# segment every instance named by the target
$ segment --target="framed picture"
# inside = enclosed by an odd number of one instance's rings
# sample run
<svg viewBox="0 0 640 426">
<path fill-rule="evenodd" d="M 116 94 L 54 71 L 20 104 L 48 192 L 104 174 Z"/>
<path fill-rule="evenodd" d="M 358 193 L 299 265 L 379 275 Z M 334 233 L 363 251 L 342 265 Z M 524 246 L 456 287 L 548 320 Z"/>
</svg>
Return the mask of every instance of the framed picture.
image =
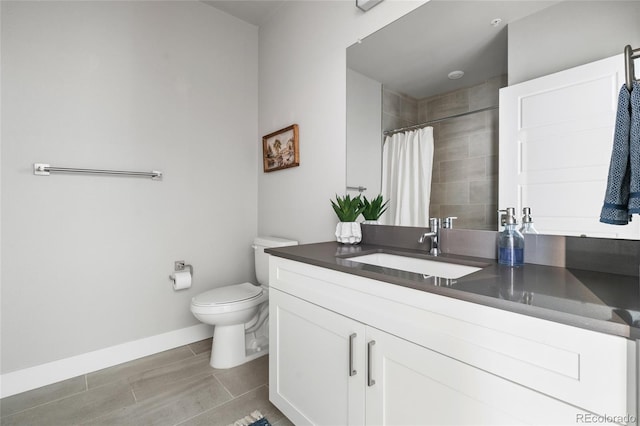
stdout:
<svg viewBox="0 0 640 426">
<path fill-rule="evenodd" d="M 267 135 L 263 137 L 263 160 L 264 172 L 269 172 L 299 166 L 299 151 L 298 128 L 298 124 L 293 125 Z"/>
</svg>

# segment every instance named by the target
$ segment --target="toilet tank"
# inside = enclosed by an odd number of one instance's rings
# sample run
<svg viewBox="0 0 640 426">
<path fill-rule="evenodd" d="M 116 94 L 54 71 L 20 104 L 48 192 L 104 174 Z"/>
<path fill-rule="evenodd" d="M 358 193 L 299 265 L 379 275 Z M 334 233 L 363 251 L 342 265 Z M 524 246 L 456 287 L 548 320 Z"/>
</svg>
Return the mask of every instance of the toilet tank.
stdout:
<svg viewBox="0 0 640 426">
<path fill-rule="evenodd" d="M 256 276 L 260 285 L 268 286 L 269 266 L 269 255 L 263 251 L 266 248 L 291 246 L 298 245 L 298 241 L 283 238 L 267 236 L 269 237 L 256 237 L 253 244 L 255 261 Z"/>
</svg>

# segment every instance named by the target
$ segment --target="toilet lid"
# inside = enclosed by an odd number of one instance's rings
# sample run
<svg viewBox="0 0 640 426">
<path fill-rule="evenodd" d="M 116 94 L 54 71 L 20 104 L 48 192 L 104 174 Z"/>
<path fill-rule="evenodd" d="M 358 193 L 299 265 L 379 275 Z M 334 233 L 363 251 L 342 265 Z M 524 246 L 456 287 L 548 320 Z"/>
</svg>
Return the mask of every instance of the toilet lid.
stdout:
<svg viewBox="0 0 640 426">
<path fill-rule="evenodd" d="M 208 305 L 216 305 L 234 303 L 251 299 L 258 297 L 262 294 L 262 287 L 248 283 L 243 283 L 234 285 L 220 287 L 203 293 L 196 296 L 192 299 L 192 304 L 201 306 Z"/>
</svg>

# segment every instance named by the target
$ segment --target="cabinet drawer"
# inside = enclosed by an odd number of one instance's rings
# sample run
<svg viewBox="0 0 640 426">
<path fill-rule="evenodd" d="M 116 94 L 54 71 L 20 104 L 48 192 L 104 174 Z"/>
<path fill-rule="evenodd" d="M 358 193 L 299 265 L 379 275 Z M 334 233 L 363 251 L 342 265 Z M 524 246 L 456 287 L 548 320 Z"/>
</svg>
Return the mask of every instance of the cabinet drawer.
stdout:
<svg viewBox="0 0 640 426">
<path fill-rule="evenodd" d="M 627 416 L 627 392 L 634 370 L 627 362 L 630 344 L 626 339 L 434 294 L 279 258 L 272 257 L 270 270 L 272 286 L 306 300 L 473 366 L 595 413 L 617 416 Z"/>
</svg>

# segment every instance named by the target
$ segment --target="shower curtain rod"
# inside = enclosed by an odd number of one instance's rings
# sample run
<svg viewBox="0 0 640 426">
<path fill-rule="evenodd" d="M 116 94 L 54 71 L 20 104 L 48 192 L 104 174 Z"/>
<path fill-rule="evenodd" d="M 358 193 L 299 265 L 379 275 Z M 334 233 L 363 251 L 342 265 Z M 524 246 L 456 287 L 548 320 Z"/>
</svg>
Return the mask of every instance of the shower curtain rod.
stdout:
<svg viewBox="0 0 640 426">
<path fill-rule="evenodd" d="M 486 111 L 500 108 L 497 106 L 491 106 L 493 107 L 488 107 L 466 112 L 445 117 L 428 121 L 423 123 L 411 126 L 390 130 L 384 131 L 382 135 L 388 136 L 397 133 L 422 128 L 435 123 L 454 118 L 455 118 Z"/>
</svg>

